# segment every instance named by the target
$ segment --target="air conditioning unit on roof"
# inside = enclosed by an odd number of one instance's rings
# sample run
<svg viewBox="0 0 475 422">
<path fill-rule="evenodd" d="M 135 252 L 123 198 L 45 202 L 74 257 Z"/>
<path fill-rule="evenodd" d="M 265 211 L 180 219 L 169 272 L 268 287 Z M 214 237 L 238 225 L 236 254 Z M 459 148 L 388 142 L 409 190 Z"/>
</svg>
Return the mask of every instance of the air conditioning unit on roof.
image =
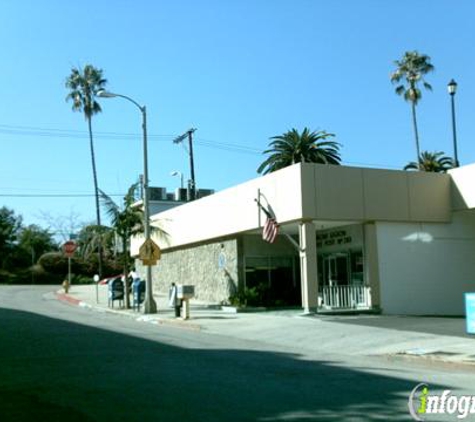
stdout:
<svg viewBox="0 0 475 422">
<path fill-rule="evenodd" d="M 160 187 L 150 187 L 149 190 L 149 200 L 154 201 L 161 200 L 165 200 L 167 199 L 167 195 L 166 188 Z"/>
<path fill-rule="evenodd" d="M 187 189 L 183 188 L 177 188 L 175 191 L 175 199 L 176 201 L 185 202 L 187 201 Z"/>
</svg>

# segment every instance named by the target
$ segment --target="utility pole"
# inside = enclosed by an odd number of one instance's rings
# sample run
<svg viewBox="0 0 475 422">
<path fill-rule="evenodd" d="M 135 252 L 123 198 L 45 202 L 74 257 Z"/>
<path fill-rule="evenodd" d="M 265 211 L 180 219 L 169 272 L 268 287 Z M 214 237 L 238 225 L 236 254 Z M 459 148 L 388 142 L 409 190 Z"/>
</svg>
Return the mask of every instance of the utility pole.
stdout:
<svg viewBox="0 0 475 422">
<path fill-rule="evenodd" d="M 183 134 L 174 139 L 173 143 L 179 144 L 187 138 L 188 138 L 189 146 L 190 170 L 191 179 L 188 182 L 188 190 L 189 194 L 188 196 L 190 201 L 196 199 L 196 185 L 194 169 L 193 142 L 192 144 L 193 138 L 193 134 L 196 130 L 196 128 L 191 128 Z"/>
</svg>

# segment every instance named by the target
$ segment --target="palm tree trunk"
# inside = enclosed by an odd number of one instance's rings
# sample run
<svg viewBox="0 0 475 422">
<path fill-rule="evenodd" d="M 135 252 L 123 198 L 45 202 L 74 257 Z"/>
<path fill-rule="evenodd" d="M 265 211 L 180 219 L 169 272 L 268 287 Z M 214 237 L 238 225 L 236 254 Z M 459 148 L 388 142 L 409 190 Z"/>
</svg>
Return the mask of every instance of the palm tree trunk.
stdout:
<svg viewBox="0 0 475 422">
<path fill-rule="evenodd" d="M 90 148 L 92 165 L 94 185 L 95 193 L 96 215 L 96 223 L 99 230 L 101 226 L 100 208 L 99 205 L 99 194 L 96 168 L 94 148 L 93 139 L 91 117 L 87 116 L 90 142 Z M 102 277 L 102 239 L 99 239 L 98 246 L 98 274 L 101 279 Z"/>
<path fill-rule="evenodd" d="M 420 152 L 419 137 L 417 124 L 416 113 L 416 106 L 414 102 L 411 102 L 412 115 L 413 121 L 414 135 L 415 133 L 416 151 L 417 155 L 415 163 L 416 162 L 417 163 L 419 170 L 421 170 L 420 159 Z"/>
</svg>

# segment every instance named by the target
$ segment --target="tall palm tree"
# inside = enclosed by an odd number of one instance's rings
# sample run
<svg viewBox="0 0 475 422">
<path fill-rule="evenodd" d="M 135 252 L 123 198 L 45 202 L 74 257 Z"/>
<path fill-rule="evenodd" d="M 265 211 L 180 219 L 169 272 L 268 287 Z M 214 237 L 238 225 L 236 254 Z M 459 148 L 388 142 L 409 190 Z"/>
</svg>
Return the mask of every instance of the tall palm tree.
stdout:
<svg viewBox="0 0 475 422">
<path fill-rule="evenodd" d="M 92 125 L 92 116 L 102 111 L 99 104 L 95 99 L 95 93 L 100 90 L 105 88 L 107 80 L 103 78 L 103 71 L 89 64 L 82 69 L 73 67 L 70 75 L 66 80 L 65 85 L 69 92 L 65 100 L 74 102 L 72 106 L 73 111 L 83 113 L 88 124 L 89 135 L 93 177 L 94 182 L 96 213 L 96 223 L 99 228 L 101 225 L 101 220 L 99 204 L 99 192 L 93 140 Z M 99 246 L 98 253 L 98 267 L 99 276 L 102 276 L 102 250 Z"/>
<path fill-rule="evenodd" d="M 392 83 L 397 85 L 395 90 L 397 94 L 403 96 L 406 101 L 410 102 L 411 106 L 414 133 L 415 137 L 417 158 L 420 158 L 420 146 L 416 113 L 416 107 L 422 96 L 419 85 L 422 81 L 422 86 L 428 90 L 432 90 L 431 85 L 424 80 L 424 76 L 434 70 L 434 66 L 430 62 L 430 57 L 424 54 L 420 54 L 416 51 L 411 51 L 405 53 L 402 59 L 394 62 L 398 68 L 392 72 L 390 78 Z"/>
<path fill-rule="evenodd" d="M 418 163 L 414 162 L 408 163 L 404 168 L 404 170 L 422 170 L 427 172 L 431 172 L 444 173 L 448 170 L 454 167 L 454 162 L 452 158 L 444 155 L 444 152 L 433 152 L 423 151 L 419 157 Z"/>
<path fill-rule="evenodd" d="M 133 183 L 129 188 L 123 199 L 123 206 L 121 207 L 114 202 L 113 199 L 101 190 L 100 190 L 101 199 L 106 212 L 110 218 L 113 229 L 121 239 L 122 243 L 124 258 L 125 289 L 126 293 L 125 298 L 125 305 L 128 309 L 130 307 L 128 275 L 129 273 L 129 261 L 128 244 L 131 237 L 132 236 L 143 232 L 143 210 L 132 205 L 136 202 L 135 195 L 140 183 Z"/>
<path fill-rule="evenodd" d="M 268 144 L 270 148 L 264 151 L 264 154 L 270 154 L 264 162 L 258 168 L 256 172 L 266 174 L 278 170 L 296 163 L 303 162 L 329 164 L 339 165 L 341 160 L 339 153 L 339 143 L 332 141 L 326 141 L 336 135 L 322 131 L 310 131 L 306 126 L 300 134 L 297 129 L 292 129 L 279 136 L 270 137 L 272 141 Z"/>
</svg>

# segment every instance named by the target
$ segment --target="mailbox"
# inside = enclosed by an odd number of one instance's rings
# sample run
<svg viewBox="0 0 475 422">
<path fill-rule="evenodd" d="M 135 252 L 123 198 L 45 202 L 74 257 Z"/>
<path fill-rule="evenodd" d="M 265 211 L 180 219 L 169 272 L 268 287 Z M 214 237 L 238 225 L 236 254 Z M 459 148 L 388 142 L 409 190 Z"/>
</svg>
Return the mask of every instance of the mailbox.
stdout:
<svg viewBox="0 0 475 422">
<path fill-rule="evenodd" d="M 108 286 L 108 292 L 109 305 L 110 307 L 111 303 L 113 308 L 113 303 L 116 299 L 117 300 L 121 303 L 124 299 L 124 286 L 122 281 L 120 277 L 119 277 L 109 281 Z"/>
<path fill-rule="evenodd" d="M 189 299 L 194 297 L 194 286 L 192 285 L 177 285 L 177 295 L 178 299 Z"/>
</svg>

